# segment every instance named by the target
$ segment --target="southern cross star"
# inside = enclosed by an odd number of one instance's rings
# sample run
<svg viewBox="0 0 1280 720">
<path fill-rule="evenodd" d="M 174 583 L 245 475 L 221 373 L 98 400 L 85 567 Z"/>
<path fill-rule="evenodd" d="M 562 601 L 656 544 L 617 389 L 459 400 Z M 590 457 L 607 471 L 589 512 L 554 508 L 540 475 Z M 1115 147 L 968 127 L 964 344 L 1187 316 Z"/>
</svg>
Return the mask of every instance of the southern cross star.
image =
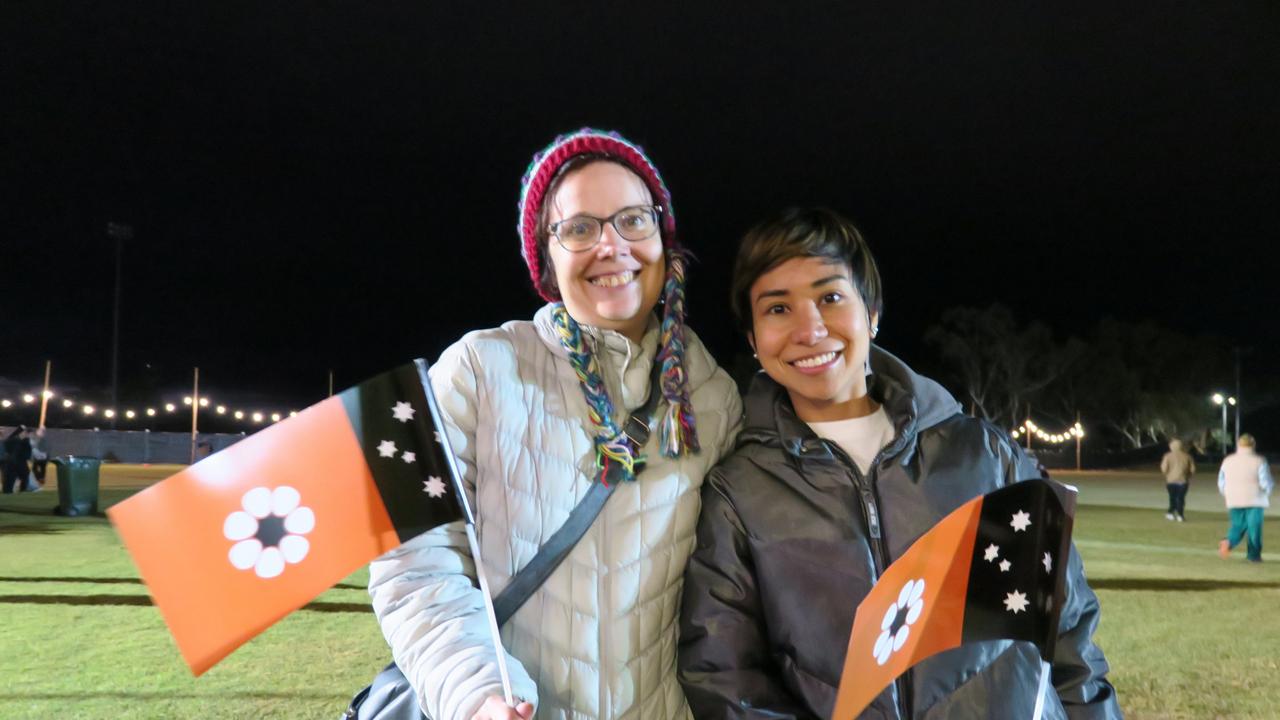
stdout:
<svg viewBox="0 0 1280 720">
<path fill-rule="evenodd" d="M 999 547 L 993 543 L 986 548 L 984 554 L 984 560 L 989 561 L 987 562 L 994 561 L 999 555 Z"/>
<path fill-rule="evenodd" d="M 1015 531 L 1025 531 L 1026 528 L 1031 525 L 1031 522 L 1029 513 L 1020 510 L 1012 516 L 1011 525 Z"/>
<path fill-rule="evenodd" d="M 416 459 L 416 454 L 411 451 L 405 451 L 402 455 L 402 459 L 406 464 L 413 463 Z"/>
<path fill-rule="evenodd" d="M 1001 561 L 999 565 L 1001 572 L 1008 572 L 1011 568 L 1011 562 L 1006 559 Z"/>
<path fill-rule="evenodd" d="M 394 457 L 397 451 L 394 441 L 388 440 L 383 440 L 377 447 L 377 451 L 381 457 Z"/>
<path fill-rule="evenodd" d="M 1025 610 L 1029 604 L 1026 595 L 1015 590 L 1007 595 L 1004 603 L 1007 610 L 1016 614 Z"/>
<path fill-rule="evenodd" d="M 1052 572 L 1052 559 L 1050 553 L 1046 552 L 1044 555 L 1042 562 L 1047 572 Z"/>
<path fill-rule="evenodd" d="M 440 477 L 436 476 L 429 476 L 428 480 L 424 481 L 424 490 L 431 498 L 438 498 L 443 496 L 446 491 L 446 486 Z"/>
<path fill-rule="evenodd" d="M 393 418 L 403 423 L 412 419 L 416 411 L 409 403 L 402 401 L 398 401 L 392 408 Z"/>
</svg>

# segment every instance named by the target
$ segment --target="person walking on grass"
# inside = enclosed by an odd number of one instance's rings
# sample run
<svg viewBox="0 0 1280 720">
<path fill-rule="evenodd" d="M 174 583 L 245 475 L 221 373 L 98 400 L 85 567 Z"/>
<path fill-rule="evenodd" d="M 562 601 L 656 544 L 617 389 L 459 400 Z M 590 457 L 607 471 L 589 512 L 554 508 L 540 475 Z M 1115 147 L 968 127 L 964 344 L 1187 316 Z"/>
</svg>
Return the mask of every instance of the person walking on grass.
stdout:
<svg viewBox="0 0 1280 720">
<path fill-rule="evenodd" d="M 1169 502 L 1168 510 L 1165 516 L 1167 520 L 1185 521 L 1184 511 L 1185 507 L 1185 500 L 1189 485 L 1189 480 L 1195 472 L 1194 460 L 1183 448 L 1182 442 L 1176 438 L 1169 442 L 1170 450 L 1162 458 L 1160 469 L 1165 476 Z"/>
<path fill-rule="evenodd" d="M 1242 538 L 1247 538 L 1246 557 L 1249 562 L 1261 562 L 1263 514 L 1269 503 L 1269 496 L 1275 484 L 1265 457 L 1256 453 L 1256 442 L 1253 436 L 1247 433 L 1241 435 L 1237 442 L 1237 451 L 1224 458 L 1218 477 L 1219 492 L 1224 496 L 1229 515 L 1230 523 L 1227 536 L 1219 542 L 1219 556 L 1225 559 Z"/>
</svg>

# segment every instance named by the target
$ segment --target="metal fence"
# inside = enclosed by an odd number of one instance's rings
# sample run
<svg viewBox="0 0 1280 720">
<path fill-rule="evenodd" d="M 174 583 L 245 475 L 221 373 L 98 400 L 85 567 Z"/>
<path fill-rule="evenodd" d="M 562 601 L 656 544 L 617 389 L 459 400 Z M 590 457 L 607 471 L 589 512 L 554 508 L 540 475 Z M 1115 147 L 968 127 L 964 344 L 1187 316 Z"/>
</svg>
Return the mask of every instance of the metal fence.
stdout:
<svg viewBox="0 0 1280 720">
<path fill-rule="evenodd" d="M 45 428 L 45 446 L 50 457 L 75 455 L 95 457 L 111 462 L 140 463 L 189 463 L 191 458 L 191 433 Z M 244 438 L 246 434 L 212 433 L 200 433 L 197 437 L 197 459 L 221 450 Z M 0 427 L 0 438 L 7 437 L 13 427 Z"/>
</svg>

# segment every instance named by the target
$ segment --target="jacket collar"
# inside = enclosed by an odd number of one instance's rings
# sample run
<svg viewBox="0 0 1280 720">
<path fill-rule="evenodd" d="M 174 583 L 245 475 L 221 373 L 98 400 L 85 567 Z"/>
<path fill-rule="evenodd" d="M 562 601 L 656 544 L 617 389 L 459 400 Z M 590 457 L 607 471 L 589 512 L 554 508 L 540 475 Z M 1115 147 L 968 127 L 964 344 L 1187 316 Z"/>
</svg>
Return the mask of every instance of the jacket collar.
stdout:
<svg viewBox="0 0 1280 720">
<path fill-rule="evenodd" d="M 870 354 L 872 374 L 869 379 L 869 395 L 883 406 L 895 430 L 895 436 L 885 453 L 895 455 L 913 442 L 919 431 L 936 425 L 962 411 L 959 403 L 938 383 L 916 373 L 901 360 L 873 344 Z M 746 418 L 744 428 L 738 439 L 738 445 L 754 443 L 782 449 L 792 456 L 816 457 L 829 455 L 827 447 L 796 414 L 786 391 L 762 371 L 755 376 L 745 399 Z"/>
<path fill-rule="evenodd" d="M 647 399 L 650 372 L 657 350 L 660 333 L 660 325 L 655 315 L 651 313 L 646 331 L 638 344 L 617 331 L 580 323 L 579 326 L 591 351 L 595 354 L 602 378 L 616 406 L 628 410 L 640 406 Z M 562 345 L 552 319 L 552 304 L 548 303 L 536 312 L 533 322 L 539 339 L 553 355 L 568 362 L 568 354 Z"/>
</svg>

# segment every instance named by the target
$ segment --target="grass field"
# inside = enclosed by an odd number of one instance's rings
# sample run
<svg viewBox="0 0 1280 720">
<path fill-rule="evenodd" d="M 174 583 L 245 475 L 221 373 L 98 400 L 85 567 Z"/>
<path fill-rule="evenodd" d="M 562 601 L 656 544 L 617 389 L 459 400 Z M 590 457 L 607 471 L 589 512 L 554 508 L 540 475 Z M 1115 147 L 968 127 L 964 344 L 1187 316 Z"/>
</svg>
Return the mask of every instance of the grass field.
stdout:
<svg viewBox="0 0 1280 720">
<path fill-rule="evenodd" d="M 49 491 L 0 498 L 0 718 L 336 718 L 353 691 L 368 681 L 389 656 L 368 607 L 364 571 L 355 574 L 302 611 L 289 616 L 199 678 L 191 678 L 110 525 L 102 518 L 70 519 L 51 515 L 57 493 Z M 1150 473 L 1061 473 L 1058 478 L 1081 488 L 1075 538 L 1104 611 L 1097 639 L 1112 664 L 1112 678 L 1128 718 L 1276 718 L 1280 713 L 1280 557 L 1271 551 L 1262 565 L 1245 563 L 1242 550 L 1226 562 L 1215 556 L 1216 543 L 1226 526 L 1217 492 L 1206 479 L 1192 484 L 1186 524 L 1165 521 L 1163 483 Z M 103 472 L 103 502 L 109 504 L 174 471 L 174 467 L 105 466 Z M 1280 544 L 1280 522 L 1268 517 L 1263 539 Z"/>
</svg>

